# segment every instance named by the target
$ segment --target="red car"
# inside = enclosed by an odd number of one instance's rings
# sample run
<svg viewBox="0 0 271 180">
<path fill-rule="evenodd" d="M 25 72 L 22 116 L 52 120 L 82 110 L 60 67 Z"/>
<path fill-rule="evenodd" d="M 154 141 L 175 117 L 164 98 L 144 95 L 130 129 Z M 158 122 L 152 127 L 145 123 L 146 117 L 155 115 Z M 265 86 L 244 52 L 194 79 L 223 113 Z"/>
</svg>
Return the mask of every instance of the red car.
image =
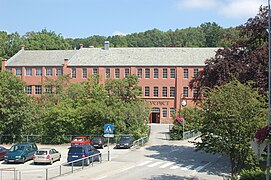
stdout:
<svg viewBox="0 0 271 180">
<path fill-rule="evenodd" d="M 5 155 L 6 155 L 9 150 L 9 149 L 4 148 L 6 147 L 0 146 L 0 160 L 3 160 Z"/>
<path fill-rule="evenodd" d="M 90 145 L 90 139 L 86 136 L 76 136 L 76 138 L 75 136 L 71 142 L 72 147 L 74 145 Z"/>
</svg>

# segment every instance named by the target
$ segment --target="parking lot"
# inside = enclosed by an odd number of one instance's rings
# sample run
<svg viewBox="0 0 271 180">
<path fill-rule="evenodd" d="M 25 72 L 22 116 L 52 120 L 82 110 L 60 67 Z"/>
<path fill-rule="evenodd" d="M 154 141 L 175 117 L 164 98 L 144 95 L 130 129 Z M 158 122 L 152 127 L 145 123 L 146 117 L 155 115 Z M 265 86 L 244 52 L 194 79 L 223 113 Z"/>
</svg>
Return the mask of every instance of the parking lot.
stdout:
<svg viewBox="0 0 271 180">
<path fill-rule="evenodd" d="M 42 164 L 34 165 L 33 160 L 28 161 L 23 164 L 21 163 L 13 163 L 7 164 L 6 162 L 2 161 L 0 162 L 1 166 L 1 171 L 0 178 L 1 180 L 16 179 L 46 179 L 56 177 L 60 175 L 60 174 L 71 173 L 74 171 L 81 170 L 82 168 L 80 165 L 76 166 L 67 165 L 63 165 L 67 162 L 67 156 L 70 145 L 71 144 L 55 145 L 45 145 L 37 144 L 38 148 L 52 147 L 54 148 L 61 153 L 61 160 L 55 162 L 51 165 L 47 164 Z M 131 151 L 128 149 L 114 149 L 114 145 L 110 145 L 109 147 L 110 155 L 110 159 L 112 159 L 128 151 Z M 105 149 L 99 149 L 102 154 L 102 161 L 108 161 L 108 147 L 103 148 Z M 94 162 L 93 164 L 94 166 L 98 166 L 100 162 Z M 1 145 L 7 148 L 11 148 L 11 145 Z M 93 165 L 91 164 L 91 165 L 87 167 L 82 167 L 85 168 L 89 168 Z"/>
</svg>

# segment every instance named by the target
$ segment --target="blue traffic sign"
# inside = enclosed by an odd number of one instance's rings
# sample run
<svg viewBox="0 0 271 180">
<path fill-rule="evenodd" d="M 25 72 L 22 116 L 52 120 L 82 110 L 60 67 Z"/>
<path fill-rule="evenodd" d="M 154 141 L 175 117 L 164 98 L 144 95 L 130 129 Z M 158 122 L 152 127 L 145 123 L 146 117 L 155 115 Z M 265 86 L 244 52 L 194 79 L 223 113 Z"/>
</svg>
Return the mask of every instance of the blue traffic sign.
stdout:
<svg viewBox="0 0 271 180">
<path fill-rule="evenodd" d="M 114 128 L 115 127 L 111 124 L 105 124 L 104 127 L 104 134 L 113 134 Z"/>
</svg>

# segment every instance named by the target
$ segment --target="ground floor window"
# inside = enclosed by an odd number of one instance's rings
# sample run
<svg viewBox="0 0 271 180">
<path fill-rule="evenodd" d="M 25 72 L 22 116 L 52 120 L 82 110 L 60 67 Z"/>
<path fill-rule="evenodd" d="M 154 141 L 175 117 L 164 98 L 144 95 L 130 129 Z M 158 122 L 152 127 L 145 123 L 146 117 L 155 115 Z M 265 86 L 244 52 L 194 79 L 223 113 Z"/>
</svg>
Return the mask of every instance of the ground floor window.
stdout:
<svg viewBox="0 0 271 180">
<path fill-rule="evenodd" d="M 167 117 L 167 108 L 162 108 L 162 111 L 163 117 Z"/>
</svg>

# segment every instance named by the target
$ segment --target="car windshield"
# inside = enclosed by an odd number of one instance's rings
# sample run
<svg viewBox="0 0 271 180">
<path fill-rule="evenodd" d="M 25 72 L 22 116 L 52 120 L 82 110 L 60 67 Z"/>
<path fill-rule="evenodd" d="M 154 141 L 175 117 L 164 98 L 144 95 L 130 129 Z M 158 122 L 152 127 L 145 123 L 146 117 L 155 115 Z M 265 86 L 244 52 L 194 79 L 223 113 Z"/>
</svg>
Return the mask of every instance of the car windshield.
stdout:
<svg viewBox="0 0 271 180">
<path fill-rule="evenodd" d="M 84 152 L 83 148 L 81 147 L 70 147 L 69 152 L 70 153 L 80 153 Z"/>
<path fill-rule="evenodd" d="M 47 151 L 38 151 L 37 150 L 36 155 L 47 155 Z"/>
<path fill-rule="evenodd" d="M 25 148 L 25 146 L 21 145 L 15 145 L 11 147 L 10 151 L 13 152 L 20 152 L 24 150 Z"/>
<path fill-rule="evenodd" d="M 92 142 L 97 142 L 101 141 L 101 138 L 99 137 L 94 137 L 93 139 L 92 137 Z"/>
<path fill-rule="evenodd" d="M 73 141 L 83 141 L 83 138 L 74 138 Z"/>
<path fill-rule="evenodd" d="M 120 142 L 129 142 L 131 138 L 130 136 L 122 136 L 119 141 Z"/>
</svg>

